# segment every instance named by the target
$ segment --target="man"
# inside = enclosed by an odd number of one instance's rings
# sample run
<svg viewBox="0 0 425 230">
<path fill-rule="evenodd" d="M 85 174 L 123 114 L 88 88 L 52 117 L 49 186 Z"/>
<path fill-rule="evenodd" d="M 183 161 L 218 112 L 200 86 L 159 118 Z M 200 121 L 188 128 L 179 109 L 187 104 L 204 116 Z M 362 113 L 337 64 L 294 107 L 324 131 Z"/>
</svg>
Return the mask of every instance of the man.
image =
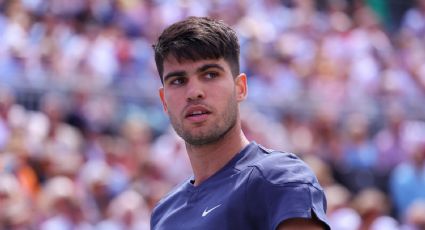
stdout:
<svg viewBox="0 0 425 230">
<path fill-rule="evenodd" d="M 228 26 L 221 22 L 207 18 L 191 17 L 183 21 L 178 22 L 165 29 L 154 46 L 156 64 L 163 86 L 159 91 L 160 98 L 174 128 L 178 135 L 184 139 L 194 175 L 192 179 L 184 183 L 160 201 L 154 210 L 151 219 L 151 228 L 156 230 L 169 229 L 310 229 L 328 229 L 325 213 L 326 200 L 323 192 L 311 170 L 293 154 L 279 152 L 267 149 L 253 142 L 248 141 L 241 128 L 239 105 L 247 96 L 247 76 L 239 73 L 239 44 L 235 32 Z"/>
</svg>

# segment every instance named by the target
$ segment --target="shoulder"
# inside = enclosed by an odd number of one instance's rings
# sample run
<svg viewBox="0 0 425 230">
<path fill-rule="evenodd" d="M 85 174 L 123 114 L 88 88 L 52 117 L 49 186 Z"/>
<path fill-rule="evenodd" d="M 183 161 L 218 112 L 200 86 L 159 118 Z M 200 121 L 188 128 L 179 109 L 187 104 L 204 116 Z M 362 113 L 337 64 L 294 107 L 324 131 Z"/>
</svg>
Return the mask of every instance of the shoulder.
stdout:
<svg viewBox="0 0 425 230">
<path fill-rule="evenodd" d="M 267 219 L 266 226 L 270 226 L 270 229 L 276 229 L 278 225 L 284 221 L 296 218 L 313 219 L 319 221 L 323 226 L 327 226 L 326 211 L 326 197 L 314 174 L 307 164 L 294 154 L 271 150 L 260 146 L 262 153 L 256 152 L 260 156 L 248 166 L 249 170 L 249 177 L 246 189 L 246 198 L 249 202 L 248 212 L 252 218 L 260 220 Z M 259 209 L 265 210 L 259 214 Z M 261 196 L 263 199 L 256 199 Z"/>
<path fill-rule="evenodd" d="M 315 186 L 319 186 L 317 179 L 310 167 L 296 155 L 292 153 L 284 152 L 268 149 L 262 146 L 259 146 L 261 150 L 265 152 L 264 156 L 250 165 L 254 169 L 252 174 L 253 180 L 257 179 L 264 180 L 272 184 L 277 185 L 293 184 L 294 183 L 310 184 Z"/>
</svg>

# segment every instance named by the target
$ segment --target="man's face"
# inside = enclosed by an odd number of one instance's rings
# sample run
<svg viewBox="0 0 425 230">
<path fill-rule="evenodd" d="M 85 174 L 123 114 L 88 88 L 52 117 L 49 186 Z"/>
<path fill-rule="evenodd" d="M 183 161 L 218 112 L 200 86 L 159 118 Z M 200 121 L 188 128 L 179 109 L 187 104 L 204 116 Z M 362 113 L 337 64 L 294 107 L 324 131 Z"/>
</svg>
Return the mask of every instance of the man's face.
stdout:
<svg viewBox="0 0 425 230">
<path fill-rule="evenodd" d="M 246 82 L 246 77 L 243 73 L 234 79 L 231 73 L 230 67 L 224 59 L 212 60 L 186 61 L 179 63 L 175 58 L 171 57 L 164 60 L 164 75 L 163 73 L 164 87 L 159 91 L 164 110 L 168 113 L 171 122 L 176 132 L 180 136 L 188 143 L 192 145 L 202 145 L 216 142 L 237 124 L 239 117 L 238 108 L 238 103 L 245 99 L 247 91 Z"/>
</svg>

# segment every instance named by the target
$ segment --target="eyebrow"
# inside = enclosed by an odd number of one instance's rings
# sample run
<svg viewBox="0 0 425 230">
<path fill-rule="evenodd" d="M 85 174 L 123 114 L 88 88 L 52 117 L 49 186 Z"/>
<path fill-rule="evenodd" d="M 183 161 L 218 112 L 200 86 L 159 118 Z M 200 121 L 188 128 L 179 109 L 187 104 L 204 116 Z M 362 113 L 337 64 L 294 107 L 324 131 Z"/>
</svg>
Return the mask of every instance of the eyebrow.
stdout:
<svg viewBox="0 0 425 230">
<path fill-rule="evenodd" d="M 221 65 L 213 63 L 209 63 L 211 64 L 207 64 L 203 65 L 196 70 L 196 73 L 201 73 L 211 68 L 216 68 L 222 70 L 220 71 L 225 71 L 223 67 Z M 186 71 L 174 71 L 165 75 L 163 79 L 164 81 L 164 82 L 168 79 L 172 77 L 184 77 L 188 74 L 187 73 Z"/>
<path fill-rule="evenodd" d="M 224 69 L 221 65 L 213 63 L 211 64 L 206 64 L 197 69 L 196 73 L 197 71 L 198 73 L 203 72 L 211 68 L 217 68 L 223 71 L 224 71 Z"/>
</svg>

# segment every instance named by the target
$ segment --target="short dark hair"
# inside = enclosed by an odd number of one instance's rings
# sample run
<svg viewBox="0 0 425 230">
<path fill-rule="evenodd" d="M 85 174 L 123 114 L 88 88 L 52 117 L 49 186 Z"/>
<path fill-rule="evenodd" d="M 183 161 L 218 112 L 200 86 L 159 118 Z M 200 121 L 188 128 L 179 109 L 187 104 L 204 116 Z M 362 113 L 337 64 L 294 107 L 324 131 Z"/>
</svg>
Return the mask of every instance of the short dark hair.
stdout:
<svg viewBox="0 0 425 230">
<path fill-rule="evenodd" d="M 187 60 L 196 61 L 200 60 L 224 58 L 231 68 L 232 74 L 235 78 L 239 73 L 239 57 L 240 49 L 238 39 L 235 31 L 224 22 L 205 17 L 191 17 L 173 24 L 164 30 L 158 39 L 157 43 L 153 45 L 155 56 L 155 60 L 158 72 L 163 84 L 163 66 L 164 60 L 170 56 L 176 58 L 179 62 Z"/>
</svg>

